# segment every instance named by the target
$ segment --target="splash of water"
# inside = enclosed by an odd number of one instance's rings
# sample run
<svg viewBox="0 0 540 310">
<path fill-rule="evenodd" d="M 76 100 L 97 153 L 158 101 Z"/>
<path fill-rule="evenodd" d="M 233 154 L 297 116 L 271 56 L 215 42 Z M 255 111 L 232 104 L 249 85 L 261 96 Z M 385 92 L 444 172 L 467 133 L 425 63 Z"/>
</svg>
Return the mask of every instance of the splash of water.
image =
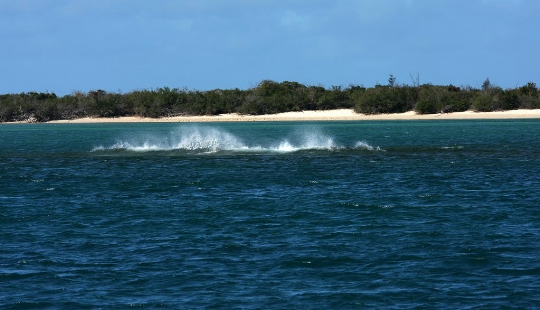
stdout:
<svg viewBox="0 0 540 310">
<path fill-rule="evenodd" d="M 201 153 L 213 153 L 221 151 L 248 152 L 274 152 L 285 153 L 309 150 L 342 150 L 351 148 L 337 143 L 334 138 L 314 129 L 299 131 L 293 133 L 285 138 L 281 138 L 276 142 L 267 143 L 263 145 L 257 144 L 248 145 L 244 140 L 224 130 L 210 127 L 190 127 L 180 129 L 165 135 L 150 135 L 146 137 L 139 137 L 120 140 L 109 146 L 97 146 L 92 151 L 122 150 L 138 152 L 159 151 L 167 151 L 180 150 Z M 351 149 L 357 149 L 373 151 L 381 150 L 377 147 L 375 148 L 366 142 L 360 141 L 355 144 Z"/>
<path fill-rule="evenodd" d="M 290 139 L 285 139 L 280 142 L 277 147 L 272 147 L 272 149 L 282 152 L 292 152 L 304 150 L 330 150 L 341 149 L 342 147 L 336 144 L 333 138 L 316 131 L 314 132 L 302 132 L 297 134 Z"/>
<path fill-rule="evenodd" d="M 186 128 L 163 137 L 159 136 L 151 136 L 144 139 L 129 139 L 129 141 L 121 140 L 109 147 L 99 146 L 94 148 L 93 151 L 114 150 L 124 150 L 140 152 L 151 151 L 160 151 L 183 150 L 192 151 L 215 152 L 222 150 L 237 150 L 248 149 L 241 139 L 227 132 L 213 128 L 197 128 Z"/>
<path fill-rule="evenodd" d="M 371 151 L 382 151 L 382 150 L 379 146 L 375 147 L 372 146 L 366 142 L 362 141 L 358 141 L 355 145 L 354 148 L 357 149 L 363 149 Z"/>
</svg>

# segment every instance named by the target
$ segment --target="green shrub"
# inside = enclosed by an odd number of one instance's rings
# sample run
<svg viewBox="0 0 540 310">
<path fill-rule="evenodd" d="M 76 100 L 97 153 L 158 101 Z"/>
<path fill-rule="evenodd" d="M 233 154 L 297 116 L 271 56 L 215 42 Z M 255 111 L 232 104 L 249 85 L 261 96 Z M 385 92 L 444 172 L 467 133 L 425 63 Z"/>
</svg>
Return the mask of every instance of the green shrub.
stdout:
<svg viewBox="0 0 540 310">
<path fill-rule="evenodd" d="M 512 89 L 504 91 L 503 96 L 502 110 L 510 110 L 517 109 L 520 107 L 521 103 L 519 93 L 516 89 Z"/>
<path fill-rule="evenodd" d="M 529 81 L 527 84 L 519 88 L 519 93 L 518 95 L 520 104 L 520 108 L 529 109 L 536 109 L 540 108 L 540 99 L 539 92 L 537 88 L 535 83 Z"/>
<path fill-rule="evenodd" d="M 438 87 L 431 85 L 422 85 L 420 88 L 418 99 L 415 106 L 415 111 L 419 114 L 431 114 L 439 112 L 442 107 L 441 99 L 443 91 L 440 87 Z"/>
<path fill-rule="evenodd" d="M 417 92 L 415 88 L 406 86 L 394 87 L 377 85 L 375 88 L 370 88 L 366 90 L 356 103 L 354 110 L 359 113 L 368 114 L 391 113 L 401 113 L 409 111 L 414 107 L 417 99 Z"/>
</svg>

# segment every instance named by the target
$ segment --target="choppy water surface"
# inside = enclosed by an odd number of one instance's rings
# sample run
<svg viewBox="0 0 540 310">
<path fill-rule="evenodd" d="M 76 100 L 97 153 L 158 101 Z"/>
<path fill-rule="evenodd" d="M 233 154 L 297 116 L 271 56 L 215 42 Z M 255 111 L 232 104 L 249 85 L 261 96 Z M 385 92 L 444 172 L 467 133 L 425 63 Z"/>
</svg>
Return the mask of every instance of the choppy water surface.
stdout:
<svg viewBox="0 0 540 310">
<path fill-rule="evenodd" d="M 0 305 L 4 308 L 111 308 L 133 306 L 152 308 L 459 308 L 540 307 L 540 120 L 508 121 L 441 121 L 183 124 L 0 125 Z"/>
</svg>

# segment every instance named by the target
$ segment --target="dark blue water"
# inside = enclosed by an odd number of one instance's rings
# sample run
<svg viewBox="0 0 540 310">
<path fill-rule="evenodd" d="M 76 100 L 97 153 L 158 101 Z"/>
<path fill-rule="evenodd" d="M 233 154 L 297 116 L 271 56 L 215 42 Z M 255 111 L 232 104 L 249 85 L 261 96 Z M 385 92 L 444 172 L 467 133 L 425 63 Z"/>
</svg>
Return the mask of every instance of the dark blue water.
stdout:
<svg viewBox="0 0 540 310">
<path fill-rule="evenodd" d="M 56 125 L 46 124 L 0 125 L 0 308 L 122 308 L 133 306 L 148 308 L 242 308 L 247 309 L 344 308 L 540 308 L 540 120 L 514 120 L 510 121 L 411 121 L 287 123 L 157 124 L 128 124 Z"/>
</svg>

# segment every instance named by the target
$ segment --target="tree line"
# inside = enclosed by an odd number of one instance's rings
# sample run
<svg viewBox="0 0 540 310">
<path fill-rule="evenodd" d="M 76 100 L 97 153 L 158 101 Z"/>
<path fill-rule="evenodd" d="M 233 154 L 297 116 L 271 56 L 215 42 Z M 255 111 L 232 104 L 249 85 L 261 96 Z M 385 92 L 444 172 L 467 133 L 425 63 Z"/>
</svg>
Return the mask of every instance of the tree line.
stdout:
<svg viewBox="0 0 540 310">
<path fill-rule="evenodd" d="M 325 110 L 343 108 L 351 108 L 360 114 L 402 113 L 413 110 L 420 114 L 446 113 L 470 110 L 477 111 L 496 111 L 518 109 L 540 109 L 540 97 L 536 83 L 530 82 L 520 87 L 506 89 L 493 85 L 487 78 L 479 89 L 468 86 L 438 85 L 413 83 L 413 85 L 399 84 L 391 74 L 386 85 L 378 85 L 368 88 L 358 85 L 324 87 L 320 86 L 307 86 L 296 82 L 263 80 L 256 86 L 246 90 L 234 89 L 202 91 L 167 87 L 148 90 L 137 90 L 127 93 L 115 93 L 102 90 L 93 90 L 86 93 L 79 91 L 60 97 L 53 93 L 33 92 L 0 95 L 0 122 L 22 121 L 43 122 L 62 119 L 66 120 L 87 117 L 111 117 L 136 116 L 156 118 L 176 116 L 215 115 L 227 113 L 237 113 L 247 115 L 257 115 L 306 110 Z"/>
</svg>

